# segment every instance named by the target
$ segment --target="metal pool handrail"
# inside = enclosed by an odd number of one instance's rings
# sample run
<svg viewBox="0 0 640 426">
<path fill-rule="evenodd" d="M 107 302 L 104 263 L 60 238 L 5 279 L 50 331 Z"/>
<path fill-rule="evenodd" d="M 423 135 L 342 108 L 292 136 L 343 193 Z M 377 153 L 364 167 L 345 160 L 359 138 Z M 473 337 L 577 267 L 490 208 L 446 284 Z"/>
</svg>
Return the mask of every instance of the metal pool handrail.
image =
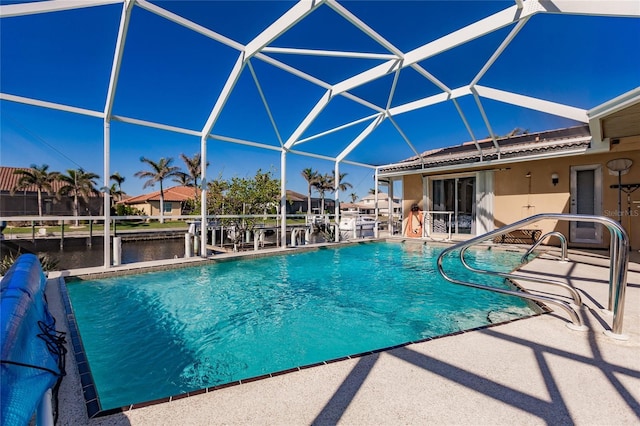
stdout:
<svg viewBox="0 0 640 426">
<path fill-rule="evenodd" d="M 552 236 L 556 236 L 560 240 L 561 244 L 561 261 L 568 261 L 567 239 L 561 232 L 555 231 L 551 231 L 541 236 L 527 251 L 521 258 L 521 263 L 524 263 L 528 257 L 547 237 Z"/>
<path fill-rule="evenodd" d="M 622 330 L 629 255 L 629 241 L 626 232 L 618 223 L 607 217 L 588 215 L 551 213 L 544 213 L 531 216 L 469 240 L 454 245 L 444 250 L 439 256 L 437 262 L 439 273 L 447 280 L 453 283 L 515 296 L 554 304 L 560 306 L 568 312 L 574 325 L 572 328 L 583 328 L 581 321 L 575 311 L 566 302 L 548 297 L 487 286 L 458 280 L 448 276 L 442 266 L 444 257 L 455 250 L 460 250 L 460 259 L 465 266 L 477 272 L 486 273 L 491 271 L 483 271 L 470 268 L 464 259 L 464 252 L 471 246 L 494 237 L 504 234 L 541 220 L 555 220 L 600 223 L 608 228 L 611 236 L 610 249 L 610 267 L 609 310 L 613 310 L 613 322 L 611 331 L 604 331 L 608 336 L 625 341 L 628 337 L 622 334 Z M 535 279 L 506 273 L 492 273 L 507 278 L 522 278 L 536 283 Z M 549 280 L 541 280 L 548 284 L 557 284 Z"/>
</svg>

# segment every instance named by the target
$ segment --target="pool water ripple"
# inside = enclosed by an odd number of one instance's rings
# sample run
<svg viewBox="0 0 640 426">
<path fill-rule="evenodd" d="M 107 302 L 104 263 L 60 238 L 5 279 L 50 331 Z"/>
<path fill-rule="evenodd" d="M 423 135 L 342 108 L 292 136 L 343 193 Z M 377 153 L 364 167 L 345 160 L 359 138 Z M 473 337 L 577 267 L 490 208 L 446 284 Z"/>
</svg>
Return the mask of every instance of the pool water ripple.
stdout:
<svg viewBox="0 0 640 426">
<path fill-rule="evenodd" d="M 537 313 L 522 299 L 450 284 L 438 276 L 435 261 L 440 249 L 394 243 L 370 243 L 279 256 L 223 262 L 190 268 L 98 280 L 68 283 L 68 290 L 103 409 L 107 409 L 150 400 L 431 337 Z M 518 265 L 518 253 L 495 253 L 483 250 L 467 252 L 472 264 L 507 271 Z M 464 278 L 479 280 L 464 271 L 456 271 Z M 507 286 L 501 279 L 494 279 L 492 285 Z"/>
</svg>

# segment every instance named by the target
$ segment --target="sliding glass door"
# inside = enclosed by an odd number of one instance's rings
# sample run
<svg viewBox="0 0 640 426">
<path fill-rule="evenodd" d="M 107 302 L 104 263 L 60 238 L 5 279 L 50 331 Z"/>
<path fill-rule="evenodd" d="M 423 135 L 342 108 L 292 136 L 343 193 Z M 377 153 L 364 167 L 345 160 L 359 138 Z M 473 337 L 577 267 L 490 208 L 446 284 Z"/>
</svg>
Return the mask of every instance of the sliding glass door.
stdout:
<svg viewBox="0 0 640 426">
<path fill-rule="evenodd" d="M 431 233 L 444 233 L 449 232 L 461 234 L 475 234 L 475 225 L 476 181 L 475 176 L 469 177 L 460 177 L 448 179 L 442 179 L 432 180 L 431 197 L 433 211 L 451 212 L 451 231 L 449 228 L 448 214 L 434 214 L 431 227 Z"/>
</svg>

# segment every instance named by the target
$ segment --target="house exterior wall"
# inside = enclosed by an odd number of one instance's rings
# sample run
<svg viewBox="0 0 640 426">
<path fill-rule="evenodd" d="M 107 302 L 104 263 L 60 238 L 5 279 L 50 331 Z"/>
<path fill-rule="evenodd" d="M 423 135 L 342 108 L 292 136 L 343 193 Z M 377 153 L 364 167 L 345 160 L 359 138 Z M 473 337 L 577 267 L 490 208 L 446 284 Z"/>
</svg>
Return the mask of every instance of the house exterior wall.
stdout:
<svg viewBox="0 0 640 426">
<path fill-rule="evenodd" d="M 546 213 L 571 213 L 571 170 L 572 166 L 599 165 L 602 171 L 602 215 L 618 221 L 618 190 L 609 187 L 618 183 L 618 177 L 609 173 L 606 165 L 611 159 L 628 158 L 634 162 L 628 173 L 622 176 L 622 184 L 640 184 L 640 135 L 629 138 L 622 139 L 607 152 L 517 162 L 496 166 L 494 174 L 494 223 L 496 228 L 509 224 L 535 214 Z M 640 188 L 631 194 L 630 211 L 627 202 L 627 194 L 622 192 L 622 224 L 630 238 L 631 248 L 640 249 Z M 443 172 L 433 173 L 408 174 L 403 177 L 403 217 L 407 218 L 411 205 L 415 203 L 424 211 L 422 176 L 435 175 L 441 177 L 447 175 Z M 569 239 L 569 222 L 543 221 L 528 227 L 540 230 L 542 234 L 551 231 L 560 231 Z M 592 244 L 569 242 L 572 247 L 609 248 L 609 233 L 604 229 L 602 244 Z M 557 173 L 559 178 L 558 184 L 554 186 L 551 177 L 552 173 Z M 456 170 L 454 174 L 478 170 L 473 168 Z M 558 244 L 557 238 L 552 238 L 551 243 Z"/>
<path fill-rule="evenodd" d="M 130 204 L 130 206 L 135 208 L 141 211 L 143 215 L 152 216 L 160 216 L 160 202 L 158 201 L 152 200 L 141 203 L 135 204 Z M 165 212 L 163 216 L 177 216 L 181 215 L 181 203 L 177 202 L 165 201 L 164 203 L 166 208 L 166 205 L 171 205 L 171 212 Z"/>
<path fill-rule="evenodd" d="M 555 158 L 511 164 L 509 170 L 495 171 L 494 194 L 494 218 L 496 228 L 511 223 L 534 214 L 545 213 L 570 213 L 571 209 L 570 178 L 572 166 L 600 165 L 602 169 L 602 215 L 617 220 L 618 204 L 618 190 L 609 187 L 618 183 L 618 177 L 610 174 L 606 166 L 608 161 L 619 158 L 630 158 L 634 163 L 627 174 L 622 176 L 622 183 L 640 183 L 640 150 L 635 143 L 620 143 L 610 152 L 572 157 Z M 629 235 L 633 247 L 640 246 L 640 204 L 631 204 L 631 214 L 627 208 L 627 195 L 622 192 L 622 224 Z M 530 226 L 534 229 L 540 229 L 543 234 L 553 230 L 561 232 L 569 238 L 569 222 L 554 223 L 549 220 Z M 607 248 L 609 244 L 609 235 L 605 229 L 602 244 L 585 244 L 570 242 L 572 247 L 590 247 Z M 559 175 L 559 182 L 555 187 L 550 179 L 553 172 Z M 631 194 L 631 200 L 640 200 L 640 189 Z M 525 177 L 527 173 L 531 174 L 530 178 Z"/>
<path fill-rule="evenodd" d="M 402 227 L 402 235 L 404 235 L 412 205 L 417 204 L 421 210 L 425 210 L 423 203 L 423 184 L 422 175 L 418 174 L 404 176 L 402 186 L 403 190 L 402 213 L 403 220 Z"/>
</svg>

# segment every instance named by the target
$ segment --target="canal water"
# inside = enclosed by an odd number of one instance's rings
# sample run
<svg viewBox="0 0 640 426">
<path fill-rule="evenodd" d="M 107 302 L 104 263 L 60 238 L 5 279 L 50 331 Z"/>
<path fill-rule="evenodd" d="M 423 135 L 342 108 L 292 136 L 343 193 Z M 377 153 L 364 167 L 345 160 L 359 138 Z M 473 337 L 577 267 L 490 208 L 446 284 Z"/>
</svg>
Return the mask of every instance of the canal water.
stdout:
<svg viewBox="0 0 640 426">
<path fill-rule="evenodd" d="M 57 269 L 62 270 L 101 266 L 104 264 L 104 258 L 102 238 L 94 237 L 91 245 L 88 245 L 88 238 L 65 238 L 64 247 L 60 248 L 60 239 L 38 239 L 34 241 L 17 239 L 8 241 L 13 250 L 17 245 L 22 253 L 31 252 L 38 254 L 45 254 L 57 261 Z M 184 237 L 180 238 L 167 238 L 160 240 L 122 241 L 122 263 L 131 263 L 155 260 L 167 259 L 184 256 Z"/>
<path fill-rule="evenodd" d="M 68 237 L 64 239 L 62 248 L 60 238 L 37 238 L 33 240 L 25 238 L 10 239 L 2 241 L 2 257 L 6 252 L 19 250 L 23 253 L 45 254 L 55 259 L 57 263 L 57 270 L 73 269 L 102 266 L 104 264 L 103 239 L 100 235 L 90 239 L 86 237 Z M 121 252 L 121 263 L 123 264 L 185 257 L 185 242 L 183 233 L 178 233 L 174 235 L 167 235 L 160 239 L 126 239 L 122 241 Z M 264 246 L 275 247 L 277 242 L 277 234 L 273 233 L 264 237 Z M 325 240 L 318 235 L 312 235 L 312 243 L 321 242 Z M 253 250 L 253 241 L 244 244 L 244 250 Z M 232 246 L 226 239 L 225 247 L 230 250 Z M 290 231 L 287 231 L 287 244 L 290 239 Z M 219 231 L 216 240 L 219 245 L 220 237 Z"/>
</svg>

